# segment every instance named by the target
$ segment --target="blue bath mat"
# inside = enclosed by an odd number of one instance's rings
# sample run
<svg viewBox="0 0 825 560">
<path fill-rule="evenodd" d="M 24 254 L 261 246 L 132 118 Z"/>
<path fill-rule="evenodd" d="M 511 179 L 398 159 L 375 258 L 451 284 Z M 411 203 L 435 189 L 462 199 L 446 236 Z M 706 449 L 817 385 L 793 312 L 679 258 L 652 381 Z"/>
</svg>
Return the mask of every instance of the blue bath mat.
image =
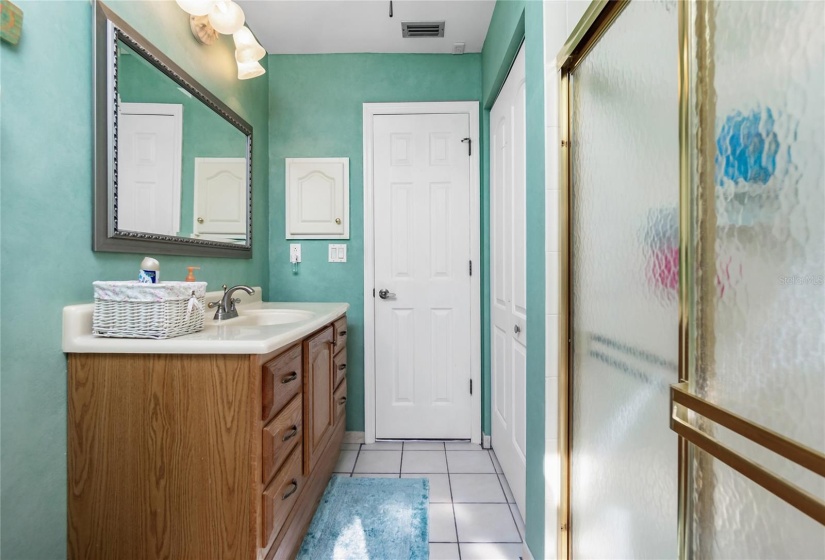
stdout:
<svg viewBox="0 0 825 560">
<path fill-rule="evenodd" d="M 298 554 L 298 560 L 426 560 L 429 554 L 428 539 L 428 517 L 429 483 L 426 479 L 349 478 L 334 476 L 327 487 Z"/>
</svg>

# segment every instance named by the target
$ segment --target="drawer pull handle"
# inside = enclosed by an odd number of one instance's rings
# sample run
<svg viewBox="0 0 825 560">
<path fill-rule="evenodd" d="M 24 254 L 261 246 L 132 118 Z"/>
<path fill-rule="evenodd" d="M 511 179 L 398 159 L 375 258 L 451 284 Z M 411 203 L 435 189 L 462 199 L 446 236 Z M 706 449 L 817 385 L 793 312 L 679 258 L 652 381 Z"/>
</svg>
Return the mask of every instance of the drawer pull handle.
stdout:
<svg viewBox="0 0 825 560">
<path fill-rule="evenodd" d="M 340 406 L 346 403 L 348 397 L 344 396 L 340 398 L 338 402 Z"/>
<path fill-rule="evenodd" d="M 282 496 L 282 500 L 286 500 L 287 499 L 296 492 L 298 488 L 298 484 L 296 479 L 292 479 L 291 483 L 290 484 L 291 488 Z"/>
<path fill-rule="evenodd" d="M 286 384 L 291 382 L 297 379 L 298 375 L 297 372 L 292 372 L 291 374 L 283 378 L 281 382 L 282 384 Z"/>
<path fill-rule="evenodd" d="M 293 425 L 290 430 L 290 431 L 285 434 L 282 439 L 283 442 L 285 442 L 292 438 L 296 436 L 298 432 L 298 428 L 297 425 Z"/>
<path fill-rule="evenodd" d="M 338 370 L 342 371 L 346 369 L 346 364 L 341 364 L 338 366 Z"/>
<path fill-rule="evenodd" d="M 344 330 L 343 331 L 339 331 L 339 336 L 342 337 L 346 335 L 348 331 Z"/>
</svg>

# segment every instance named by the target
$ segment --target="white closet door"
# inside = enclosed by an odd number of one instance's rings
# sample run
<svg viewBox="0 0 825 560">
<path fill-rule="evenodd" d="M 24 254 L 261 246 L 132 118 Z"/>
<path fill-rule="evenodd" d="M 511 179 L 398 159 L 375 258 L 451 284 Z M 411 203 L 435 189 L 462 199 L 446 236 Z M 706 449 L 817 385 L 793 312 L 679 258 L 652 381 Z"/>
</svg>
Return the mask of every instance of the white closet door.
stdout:
<svg viewBox="0 0 825 560">
<path fill-rule="evenodd" d="M 491 111 L 490 119 L 491 201 L 491 279 L 492 425 L 492 445 L 523 516 L 525 512 L 526 448 L 526 281 L 525 258 L 526 231 L 525 220 L 525 80 L 524 53 L 523 48 L 518 54 L 508 77 Z"/>
<path fill-rule="evenodd" d="M 469 439 L 472 433 L 471 362 L 471 283 L 469 264 L 471 251 L 470 180 L 470 159 L 464 138 L 470 137 L 468 114 L 376 115 L 374 122 L 374 178 L 375 284 L 376 438 Z"/>
</svg>

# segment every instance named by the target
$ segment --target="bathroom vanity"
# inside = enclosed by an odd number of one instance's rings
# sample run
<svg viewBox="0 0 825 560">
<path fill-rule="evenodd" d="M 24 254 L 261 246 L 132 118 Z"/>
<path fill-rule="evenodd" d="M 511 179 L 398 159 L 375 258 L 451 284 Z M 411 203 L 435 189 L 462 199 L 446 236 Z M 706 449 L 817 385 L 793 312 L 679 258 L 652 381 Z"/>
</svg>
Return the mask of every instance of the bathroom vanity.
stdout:
<svg viewBox="0 0 825 560">
<path fill-rule="evenodd" d="M 336 462 L 345 428 L 347 304 L 271 304 L 253 300 L 238 306 L 240 316 L 192 335 L 165 340 L 107 339 L 93 337 L 84 327 L 93 306 L 74 306 L 64 309 L 64 350 L 68 355 L 68 556 L 75 559 L 116 558 L 270 559 L 295 557 Z"/>
</svg>

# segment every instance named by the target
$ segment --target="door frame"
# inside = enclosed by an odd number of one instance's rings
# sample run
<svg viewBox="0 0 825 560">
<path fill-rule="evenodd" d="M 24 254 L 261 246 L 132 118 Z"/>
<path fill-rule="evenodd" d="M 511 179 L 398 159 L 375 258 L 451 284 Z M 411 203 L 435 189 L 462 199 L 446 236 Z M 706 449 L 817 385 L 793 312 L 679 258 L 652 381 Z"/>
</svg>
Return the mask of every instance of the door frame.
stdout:
<svg viewBox="0 0 825 560">
<path fill-rule="evenodd" d="M 122 102 L 120 106 L 120 114 L 126 113 L 132 115 L 165 115 L 170 116 L 174 119 L 175 137 L 173 141 L 173 227 L 177 235 L 180 231 L 182 184 L 182 170 L 183 114 L 184 108 L 182 104 L 155 103 L 130 103 Z"/>
<path fill-rule="evenodd" d="M 471 259 L 474 264 L 471 281 L 471 377 L 474 389 L 471 398 L 471 442 L 481 443 L 481 299 L 480 210 L 480 168 L 479 101 L 459 101 L 453 102 L 367 103 L 363 103 L 363 179 L 364 247 L 364 381 L 365 443 L 375 443 L 376 404 L 375 399 L 375 314 L 374 278 L 375 262 L 374 239 L 374 202 L 373 143 L 374 117 L 381 115 L 450 114 L 465 114 L 469 115 L 471 146 L 475 145 L 470 154 L 470 208 L 471 222 L 470 243 Z"/>
</svg>

